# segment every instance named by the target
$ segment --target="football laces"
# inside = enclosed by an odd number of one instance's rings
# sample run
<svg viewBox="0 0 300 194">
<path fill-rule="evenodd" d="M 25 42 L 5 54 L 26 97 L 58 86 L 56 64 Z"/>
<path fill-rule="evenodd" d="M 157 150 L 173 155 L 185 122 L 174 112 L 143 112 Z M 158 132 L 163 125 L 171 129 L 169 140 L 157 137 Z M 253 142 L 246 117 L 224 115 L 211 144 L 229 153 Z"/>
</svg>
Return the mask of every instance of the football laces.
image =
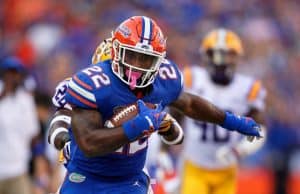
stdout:
<svg viewBox="0 0 300 194">
<path fill-rule="evenodd" d="M 128 115 L 129 113 L 134 111 L 136 108 L 136 106 L 134 105 L 130 105 L 132 106 L 129 106 L 125 108 L 117 114 L 114 118 L 114 122 L 117 122 Z"/>
</svg>

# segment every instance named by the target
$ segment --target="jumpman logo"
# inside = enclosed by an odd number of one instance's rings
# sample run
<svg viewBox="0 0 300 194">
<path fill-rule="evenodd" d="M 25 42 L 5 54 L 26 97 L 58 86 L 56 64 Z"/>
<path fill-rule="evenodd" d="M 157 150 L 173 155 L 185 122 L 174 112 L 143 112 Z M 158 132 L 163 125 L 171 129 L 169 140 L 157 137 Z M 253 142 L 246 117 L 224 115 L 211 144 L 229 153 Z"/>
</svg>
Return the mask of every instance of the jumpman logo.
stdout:
<svg viewBox="0 0 300 194">
<path fill-rule="evenodd" d="M 138 181 L 134 181 L 136 182 L 132 185 L 135 186 L 139 186 L 140 188 L 139 182 Z"/>
</svg>

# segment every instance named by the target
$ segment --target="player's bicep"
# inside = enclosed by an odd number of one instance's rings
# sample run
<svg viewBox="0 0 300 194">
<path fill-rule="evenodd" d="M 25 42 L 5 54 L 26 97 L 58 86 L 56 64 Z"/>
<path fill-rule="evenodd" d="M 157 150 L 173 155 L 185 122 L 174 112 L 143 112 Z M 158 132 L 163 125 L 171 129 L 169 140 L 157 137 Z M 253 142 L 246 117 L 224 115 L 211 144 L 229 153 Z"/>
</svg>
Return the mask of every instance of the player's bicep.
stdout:
<svg viewBox="0 0 300 194">
<path fill-rule="evenodd" d="M 101 114 L 96 110 L 78 108 L 74 107 L 72 111 L 72 115 L 71 128 L 74 135 L 76 141 L 80 149 L 84 151 L 84 153 L 89 153 L 93 150 L 95 145 L 92 145 L 93 139 L 92 141 L 94 134 L 95 130 L 103 128 L 103 124 Z"/>
<path fill-rule="evenodd" d="M 53 145 L 59 150 L 63 148 L 64 144 L 69 140 L 68 128 L 70 127 L 71 119 L 71 111 L 72 110 L 63 108 L 64 109 L 58 109 L 53 116 L 50 122 L 48 136 L 48 142 Z"/>
<path fill-rule="evenodd" d="M 70 127 L 71 117 L 71 110 L 67 109 L 58 109 L 54 114 L 50 122 L 49 129 L 49 135 L 51 135 L 54 131 L 56 129 L 62 127 L 68 129 Z"/>
<path fill-rule="evenodd" d="M 224 121 L 225 115 L 223 111 L 212 104 L 203 98 L 186 92 L 182 92 L 178 99 L 171 104 L 171 106 L 177 109 L 185 114 L 185 115 L 195 119 L 213 123 L 218 124 L 222 123 Z"/>
<path fill-rule="evenodd" d="M 181 92 L 181 93 L 178 97 L 176 101 L 174 101 L 169 105 L 174 108 L 176 108 L 178 111 L 183 112 L 188 112 L 188 109 L 190 109 L 192 105 L 192 94 L 190 94 L 186 92 Z"/>
</svg>

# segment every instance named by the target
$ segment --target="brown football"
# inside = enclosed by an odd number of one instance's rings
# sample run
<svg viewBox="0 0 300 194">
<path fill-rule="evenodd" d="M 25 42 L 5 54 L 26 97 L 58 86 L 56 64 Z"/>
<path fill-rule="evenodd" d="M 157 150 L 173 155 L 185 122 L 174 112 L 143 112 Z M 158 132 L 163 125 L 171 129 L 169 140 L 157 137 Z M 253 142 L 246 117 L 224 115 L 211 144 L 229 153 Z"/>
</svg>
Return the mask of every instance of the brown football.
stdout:
<svg viewBox="0 0 300 194">
<path fill-rule="evenodd" d="M 135 117 L 138 113 L 138 108 L 137 103 L 136 103 L 123 107 L 118 110 L 117 111 L 110 119 L 105 122 L 105 127 L 111 128 L 115 127 L 119 127 L 120 126 L 125 122 Z M 145 102 L 146 106 L 153 109 L 156 108 L 156 105 L 151 103 L 149 103 Z"/>
</svg>

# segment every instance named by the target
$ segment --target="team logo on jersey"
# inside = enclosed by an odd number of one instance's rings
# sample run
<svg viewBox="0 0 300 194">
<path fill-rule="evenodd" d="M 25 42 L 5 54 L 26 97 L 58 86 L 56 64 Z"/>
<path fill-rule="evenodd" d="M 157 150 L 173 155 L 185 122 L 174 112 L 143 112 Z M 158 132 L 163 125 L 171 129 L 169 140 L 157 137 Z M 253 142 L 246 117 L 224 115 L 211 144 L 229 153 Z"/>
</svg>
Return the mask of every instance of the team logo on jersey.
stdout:
<svg viewBox="0 0 300 194">
<path fill-rule="evenodd" d="M 69 180 L 72 182 L 76 183 L 80 183 L 85 181 L 86 177 L 80 174 L 76 173 L 75 174 L 74 172 L 69 175 Z"/>
</svg>

